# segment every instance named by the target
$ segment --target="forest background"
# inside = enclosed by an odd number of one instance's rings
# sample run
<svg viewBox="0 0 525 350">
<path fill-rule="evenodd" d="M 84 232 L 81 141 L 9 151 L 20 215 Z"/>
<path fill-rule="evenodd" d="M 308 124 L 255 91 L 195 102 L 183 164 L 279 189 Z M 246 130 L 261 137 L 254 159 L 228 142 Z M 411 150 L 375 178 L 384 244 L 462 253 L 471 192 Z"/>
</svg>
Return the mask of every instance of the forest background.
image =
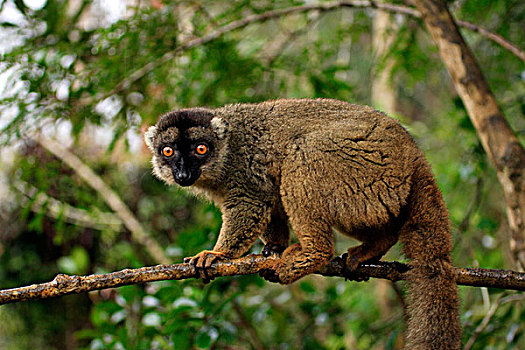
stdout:
<svg viewBox="0 0 525 350">
<path fill-rule="evenodd" d="M 353 1 L 354 6 L 334 6 L 328 10 L 311 9 L 242 24 L 257 15 L 318 2 L 281 1 L 41 0 L 0 0 L 0 173 L 0 289 L 52 280 L 57 273 L 82 275 L 171 262 L 212 247 L 220 226 L 219 210 L 153 178 L 141 133 L 164 112 L 182 107 L 209 106 L 283 98 L 324 97 L 371 105 L 401 120 L 428 156 L 449 209 L 454 241 L 453 258 L 456 266 L 519 269 L 512 248 L 502 188 L 436 47 L 421 20 L 402 9 L 413 9 L 410 1 L 393 1 L 396 11 L 380 12 L 372 2 Z M 376 280 L 360 283 L 312 275 L 290 286 L 271 285 L 257 276 L 222 277 L 207 285 L 197 280 L 156 282 L 46 300 L 0 306 L 0 348 L 5 349 L 162 349 L 223 348 L 240 349 L 400 349 L 404 327 L 403 284 Z M 483 288 L 461 287 L 463 343 L 471 349 L 525 349 L 525 308 L 515 292 Z M 477 32 L 461 27 L 461 32 L 471 48 L 503 112 L 522 145 L 525 138 L 525 59 Z M 525 2 L 517 0 L 458 0 L 446 2 L 454 17 L 486 28 L 522 48 L 525 41 Z M 337 252 L 356 243 L 337 235 Z M 66 160 L 77 156 L 85 167 L 70 168 Z M 405 261 L 395 246 L 386 259 Z M 110 187 L 91 187 L 85 176 L 95 182 L 101 180 Z M 260 252 L 260 243 L 252 251 Z"/>
</svg>

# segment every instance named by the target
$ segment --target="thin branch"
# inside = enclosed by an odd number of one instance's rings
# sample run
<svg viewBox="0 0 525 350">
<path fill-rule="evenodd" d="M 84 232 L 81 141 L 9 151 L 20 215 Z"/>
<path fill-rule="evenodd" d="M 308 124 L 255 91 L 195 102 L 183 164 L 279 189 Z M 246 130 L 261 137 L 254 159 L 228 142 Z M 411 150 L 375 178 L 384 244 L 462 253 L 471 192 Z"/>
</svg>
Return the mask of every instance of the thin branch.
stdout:
<svg viewBox="0 0 525 350">
<path fill-rule="evenodd" d="M 115 214 L 107 212 L 97 212 L 93 213 L 86 210 L 77 208 L 56 199 L 39 190 L 25 181 L 18 180 L 13 183 L 14 188 L 26 197 L 25 202 L 31 202 L 31 210 L 38 213 L 45 207 L 47 216 L 56 219 L 63 218 L 66 222 L 81 226 L 93 228 L 99 230 L 103 230 L 109 228 L 115 231 L 122 231 L 122 220 Z"/>
<path fill-rule="evenodd" d="M 459 20 L 455 20 L 456 24 L 460 26 L 471 30 L 478 33 L 484 37 L 493 41 L 502 47 L 507 50 L 520 59 L 525 63 L 525 51 L 521 50 L 518 46 L 507 40 L 500 35 L 496 33 L 490 31 L 482 27 L 478 26 L 466 21 Z"/>
<path fill-rule="evenodd" d="M 262 350 L 266 348 L 262 342 L 256 329 L 247 317 L 238 302 L 234 299 L 232 301 L 232 305 L 234 310 L 237 314 L 239 318 L 239 325 L 245 329 L 246 329 L 253 347 L 256 350 Z"/>
<path fill-rule="evenodd" d="M 247 17 L 230 23 L 221 27 L 202 37 L 188 40 L 183 43 L 171 51 L 166 52 L 164 55 L 140 68 L 118 83 L 111 91 L 104 93 L 98 93 L 89 97 L 81 98 L 78 102 L 82 105 L 87 105 L 99 101 L 128 89 L 133 83 L 158 67 L 170 61 L 179 54 L 189 49 L 206 44 L 219 38 L 228 33 L 245 27 L 253 23 L 265 21 L 282 17 L 293 14 L 314 11 L 318 11 L 322 12 L 331 11 L 346 7 L 353 8 L 374 8 L 394 13 L 398 13 L 418 18 L 421 18 L 421 14 L 416 9 L 406 6 L 370 1 L 359 1 L 338 1 L 326 3 L 298 6 L 275 10 L 265 12 L 261 14 L 248 16 Z M 514 54 L 525 62 L 525 52 L 521 50 L 516 46 L 497 34 L 491 32 L 486 29 L 466 21 L 455 21 L 458 25 L 477 32 L 481 35 L 497 43 Z"/>
<path fill-rule="evenodd" d="M 212 16 L 208 11 L 206 7 L 205 7 L 200 3 L 196 3 L 193 5 L 196 5 L 198 9 L 198 11 L 202 13 L 210 23 L 213 28 L 216 28 L 220 26 L 215 17 Z"/>
<path fill-rule="evenodd" d="M 70 20 L 70 24 L 73 26 L 75 26 L 87 7 L 91 4 L 91 1 L 87 0 L 83 0 L 77 11 L 75 13 L 71 18 Z"/>
<path fill-rule="evenodd" d="M 471 217 L 473 213 L 477 210 L 481 203 L 481 198 L 483 187 L 483 177 L 479 177 L 476 181 L 476 188 L 473 200 L 469 206 L 464 217 L 458 227 L 458 232 L 465 232 L 469 226 Z"/>
<path fill-rule="evenodd" d="M 264 62 L 265 69 L 269 69 L 273 64 L 284 52 L 290 45 L 297 40 L 297 38 L 308 32 L 311 28 L 314 25 L 320 20 L 321 16 L 317 16 L 314 18 L 308 18 L 305 24 L 300 28 L 296 30 L 283 33 L 277 38 L 278 43 L 271 43 L 264 49 L 265 53 Z"/>
<path fill-rule="evenodd" d="M 64 295 L 84 293 L 89 291 L 164 280 L 179 280 L 199 277 L 198 272 L 188 263 L 168 265 L 160 265 L 135 269 L 127 269 L 110 273 L 85 276 L 70 276 L 62 274 L 57 275 L 53 281 L 29 286 L 10 289 L 0 290 L 0 304 L 14 303 L 21 301 L 50 298 Z M 341 277 L 361 280 L 368 277 L 381 278 L 396 281 L 405 280 L 405 273 L 412 268 L 408 265 L 396 262 L 380 262 L 372 264 L 362 264 L 353 274 L 348 274 L 345 266 L 345 262 L 341 257 L 337 257 L 316 273 L 324 276 Z M 471 286 L 480 286 L 525 291 L 525 273 L 503 270 L 499 270 L 468 268 L 456 268 L 457 284 Z M 215 263 L 209 270 L 211 276 L 228 276 L 254 274 L 265 269 L 272 269 L 277 257 L 266 258 L 261 255 L 254 254 L 237 259 Z"/>
<path fill-rule="evenodd" d="M 70 167 L 90 186 L 100 195 L 109 206 L 120 218 L 127 229 L 131 232 L 132 236 L 136 241 L 144 246 L 155 261 L 161 263 L 169 263 L 170 259 L 165 254 L 161 246 L 154 240 L 149 235 L 128 207 L 114 191 L 88 166 L 77 157 L 58 142 L 40 135 L 36 135 L 32 138 L 48 151 L 57 157 Z"/>
<path fill-rule="evenodd" d="M 525 300 L 525 294 L 515 294 L 508 296 L 504 297 L 501 294 L 494 303 L 486 314 L 482 321 L 474 331 L 474 332 L 464 348 L 464 350 L 470 350 L 473 345 L 478 337 L 489 323 L 491 319 L 494 315 L 499 307 L 501 305 L 508 302 L 515 301 L 520 301 Z"/>
</svg>

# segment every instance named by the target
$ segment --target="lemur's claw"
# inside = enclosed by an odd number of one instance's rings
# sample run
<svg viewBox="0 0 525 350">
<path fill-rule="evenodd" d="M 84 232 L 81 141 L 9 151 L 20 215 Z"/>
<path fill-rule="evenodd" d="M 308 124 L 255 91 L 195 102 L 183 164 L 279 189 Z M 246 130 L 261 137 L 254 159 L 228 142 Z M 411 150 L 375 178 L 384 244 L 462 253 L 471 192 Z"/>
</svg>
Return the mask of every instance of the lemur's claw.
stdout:
<svg viewBox="0 0 525 350">
<path fill-rule="evenodd" d="M 205 250 L 192 257 L 184 258 L 184 263 L 188 263 L 195 269 L 196 273 L 196 277 L 200 277 L 205 284 L 209 283 L 209 282 L 215 278 L 208 270 L 211 266 L 211 265 L 217 261 L 224 260 L 228 259 L 230 257 L 226 254 L 221 252 Z"/>
</svg>

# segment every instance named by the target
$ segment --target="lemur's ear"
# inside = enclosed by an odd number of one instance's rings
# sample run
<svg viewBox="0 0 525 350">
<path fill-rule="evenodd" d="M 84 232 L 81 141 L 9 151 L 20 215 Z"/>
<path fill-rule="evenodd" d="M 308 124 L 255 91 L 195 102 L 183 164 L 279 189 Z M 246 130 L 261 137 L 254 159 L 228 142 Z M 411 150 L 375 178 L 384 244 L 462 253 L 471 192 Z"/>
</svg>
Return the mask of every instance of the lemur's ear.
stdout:
<svg viewBox="0 0 525 350">
<path fill-rule="evenodd" d="M 211 122 L 212 130 L 216 133 L 218 138 L 221 139 L 225 138 L 227 125 L 220 117 L 212 117 Z"/>
<path fill-rule="evenodd" d="M 144 135 L 144 139 L 146 144 L 153 153 L 154 150 L 153 142 L 156 132 L 156 127 L 154 126 L 152 126 L 148 128 Z"/>
</svg>

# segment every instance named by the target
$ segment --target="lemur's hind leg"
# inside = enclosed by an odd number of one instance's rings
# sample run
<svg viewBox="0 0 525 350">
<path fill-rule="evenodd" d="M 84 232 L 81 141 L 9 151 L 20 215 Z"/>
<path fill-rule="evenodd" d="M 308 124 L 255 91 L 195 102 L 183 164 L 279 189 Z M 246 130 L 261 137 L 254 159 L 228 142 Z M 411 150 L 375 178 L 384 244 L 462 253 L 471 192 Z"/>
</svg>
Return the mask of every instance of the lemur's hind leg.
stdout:
<svg viewBox="0 0 525 350">
<path fill-rule="evenodd" d="M 369 242 L 365 241 L 360 245 L 348 248 L 346 263 L 346 268 L 351 272 L 356 270 L 359 264 L 373 261 L 377 261 L 386 254 L 389 249 L 398 241 L 398 234 L 394 234 L 390 232 L 383 232 L 379 233 L 375 232 L 372 236 L 374 238 Z"/>
</svg>

